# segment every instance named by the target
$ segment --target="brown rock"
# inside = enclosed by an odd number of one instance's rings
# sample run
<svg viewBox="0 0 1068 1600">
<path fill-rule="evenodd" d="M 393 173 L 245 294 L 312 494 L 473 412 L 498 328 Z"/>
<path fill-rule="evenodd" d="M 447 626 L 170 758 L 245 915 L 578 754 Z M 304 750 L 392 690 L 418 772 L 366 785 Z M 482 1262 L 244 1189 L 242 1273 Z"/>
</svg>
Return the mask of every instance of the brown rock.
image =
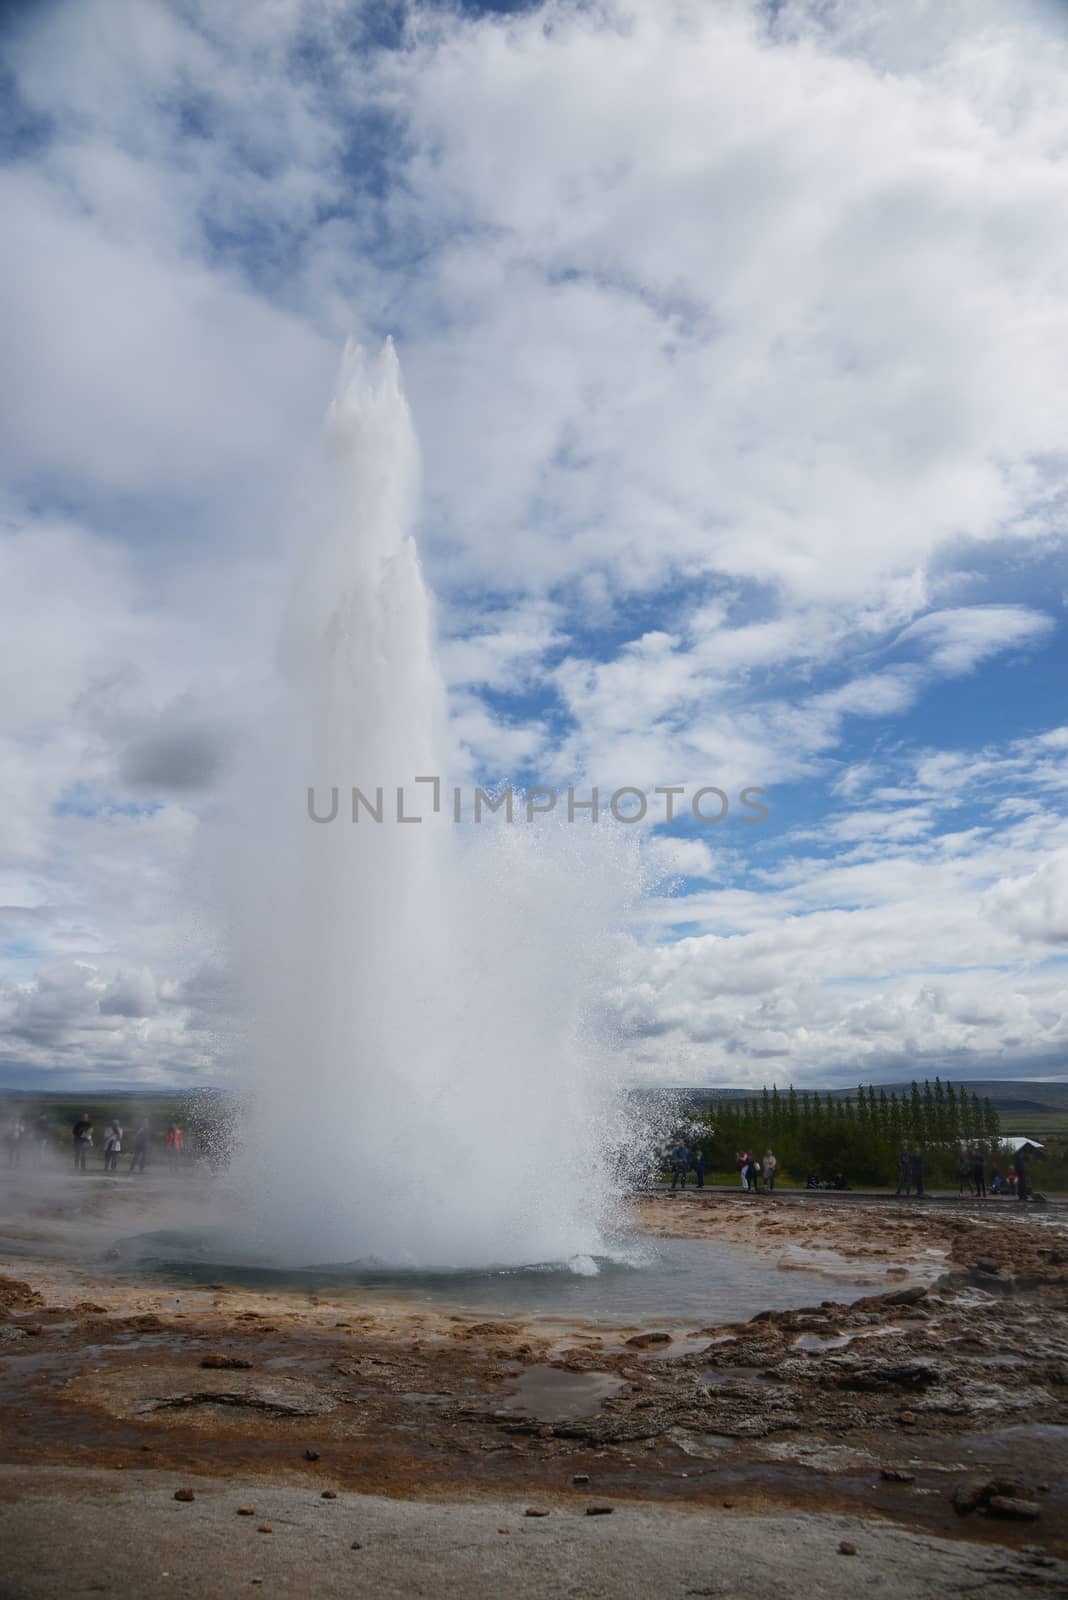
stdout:
<svg viewBox="0 0 1068 1600">
<path fill-rule="evenodd" d="M 987 1502 L 987 1510 L 991 1515 L 1007 1520 L 1031 1521 L 1038 1519 L 1041 1514 L 1040 1507 L 1033 1502 L 1007 1495 L 993 1495 Z"/>
<path fill-rule="evenodd" d="M 187 1488 L 181 1488 L 175 1492 L 173 1497 L 175 1501 L 186 1503 L 194 1501 L 195 1497 L 194 1490 Z"/>
<path fill-rule="evenodd" d="M 262 1524 L 258 1526 L 258 1532 L 262 1534 L 268 1534 L 273 1533 L 273 1527 L 269 1524 Z"/>
<path fill-rule="evenodd" d="M 943 1373 L 938 1364 L 928 1358 L 918 1357 L 895 1361 L 848 1353 L 827 1358 L 824 1363 L 828 1380 L 840 1388 L 877 1392 L 881 1390 L 919 1392 L 935 1384 Z"/>
<path fill-rule="evenodd" d="M 633 1348 L 642 1349 L 668 1344 L 672 1342 L 672 1337 L 668 1332 L 655 1331 L 640 1334 L 630 1337 L 625 1341 L 626 1345 Z"/>
<path fill-rule="evenodd" d="M 902 1470 L 883 1467 L 881 1471 L 881 1478 L 886 1481 L 907 1484 L 915 1483 L 915 1474 Z"/>
<path fill-rule="evenodd" d="M 917 1422 L 917 1418 L 915 1414 L 908 1411 L 900 1413 L 897 1420 L 901 1426 L 915 1426 Z"/>
<path fill-rule="evenodd" d="M 585 1512 L 586 1516 L 600 1516 L 613 1514 L 614 1508 L 610 1506 L 596 1505 L 587 1507 Z"/>
<path fill-rule="evenodd" d="M 915 1305 L 926 1298 L 928 1291 L 925 1286 L 914 1286 L 909 1288 L 888 1293 L 881 1297 L 883 1304 L 888 1306 Z"/>
<path fill-rule="evenodd" d="M 358 1541 L 353 1541 L 349 1548 L 355 1550 L 359 1550 L 363 1548 L 361 1543 Z"/>
<path fill-rule="evenodd" d="M 532 1518 L 542 1518 L 546 1517 L 551 1513 L 546 1509 L 527 1507 L 524 1513 L 525 1517 Z"/>
<path fill-rule="evenodd" d="M 967 1515 L 984 1506 L 995 1492 L 996 1486 L 988 1481 L 982 1480 L 972 1480 L 955 1486 L 952 1497 L 952 1505 L 958 1515 Z"/>
<path fill-rule="evenodd" d="M 255 1507 L 251 1506 L 242 1506 L 237 1509 L 237 1515 L 242 1516 L 251 1516 L 255 1514 Z"/>
<path fill-rule="evenodd" d="M 590 1474 L 583 1473 L 572 1475 L 571 1483 L 575 1485 L 582 1485 L 590 1483 Z"/>
<path fill-rule="evenodd" d="M 313 1462 L 320 1460 L 320 1453 L 310 1448 L 306 1448 L 303 1454 L 303 1457 L 306 1461 Z"/>
<path fill-rule="evenodd" d="M 843 1540 L 839 1544 L 837 1548 L 839 1553 L 846 1556 L 855 1556 L 857 1552 L 855 1547 L 851 1542 Z"/>
<path fill-rule="evenodd" d="M 0 1308 L 7 1309 L 26 1306 L 38 1305 L 42 1304 L 42 1296 L 23 1281 L 0 1275 Z"/>
<path fill-rule="evenodd" d="M 321 1498 L 325 1500 L 333 1500 L 337 1498 L 336 1492 L 327 1489 L 321 1492 Z"/>
<path fill-rule="evenodd" d="M 199 1364 L 201 1368 L 216 1370 L 247 1370 L 252 1368 L 253 1364 L 251 1360 L 235 1356 L 215 1353 L 207 1355 L 202 1358 Z"/>
</svg>

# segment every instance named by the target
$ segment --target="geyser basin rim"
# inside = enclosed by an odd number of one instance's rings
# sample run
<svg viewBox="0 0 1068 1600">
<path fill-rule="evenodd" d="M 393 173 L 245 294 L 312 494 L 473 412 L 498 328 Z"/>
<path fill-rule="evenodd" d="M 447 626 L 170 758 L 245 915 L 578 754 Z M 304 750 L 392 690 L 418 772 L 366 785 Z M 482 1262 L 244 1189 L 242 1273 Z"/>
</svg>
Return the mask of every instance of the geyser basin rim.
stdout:
<svg viewBox="0 0 1068 1600">
<path fill-rule="evenodd" d="M 626 1238 L 605 1240 L 605 1253 L 595 1256 L 582 1253 L 563 1259 L 516 1264 L 459 1262 L 449 1265 L 419 1263 L 411 1260 L 391 1261 L 374 1256 L 339 1262 L 320 1262 L 290 1257 L 265 1247 L 257 1236 L 228 1228 L 191 1233 L 179 1230 L 158 1230 L 117 1240 L 111 1252 L 130 1263 L 160 1269 L 197 1267 L 248 1270 L 287 1277 L 314 1275 L 354 1282 L 472 1278 L 500 1278 L 559 1273 L 585 1277 L 596 1276 L 602 1269 L 641 1270 L 654 1264 L 658 1257 L 656 1243 Z"/>
<path fill-rule="evenodd" d="M 827 1297 L 829 1284 L 836 1300 L 849 1301 L 871 1291 L 872 1279 L 858 1282 L 815 1272 L 781 1269 L 760 1263 L 751 1253 L 728 1241 L 646 1237 L 627 1240 L 614 1256 L 602 1256 L 582 1270 L 580 1256 L 564 1263 L 517 1267 L 420 1271 L 411 1267 L 390 1269 L 365 1263 L 348 1267 L 282 1267 L 259 1260 L 238 1262 L 220 1245 L 219 1235 L 145 1234 L 119 1243 L 131 1271 L 154 1271 L 189 1284 L 223 1281 L 236 1288 L 277 1293 L 318 1291 L 339 1296 L 365 1295 L 369 1301 L 397 1298 L 410 1304 L 435 1304 L 500 1316 L 560 1317 L 622 1325 L 651 1320 L 681 1329 L 745 1321 L 759 1310 L 797 1308 Z"/>
</svg>

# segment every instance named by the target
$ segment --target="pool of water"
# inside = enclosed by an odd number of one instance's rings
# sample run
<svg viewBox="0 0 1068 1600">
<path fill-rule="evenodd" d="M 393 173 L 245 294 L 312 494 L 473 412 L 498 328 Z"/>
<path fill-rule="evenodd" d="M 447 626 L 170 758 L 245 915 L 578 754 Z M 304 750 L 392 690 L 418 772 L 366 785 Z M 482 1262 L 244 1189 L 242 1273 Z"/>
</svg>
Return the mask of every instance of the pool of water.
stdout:
<svg viewBox="0 0 1068 1600">
<path fill-rule="evenodd" d="M 706 1325 L 745 1320 L 764 1309 L 791 1309 L 829 1299 L 846 1303 L 872 1291 L 872 1285 L 813 1272 L 781 1271 L 772 1263 L 754 1258 L 741 1247 L 717 1241 L 639 1237 L 619 1241 L 610 1254 L 563 1264 L 544 1264 L 518 1268 L 434 1272 L 386 1270 L 370 1262 L 284 1268 L 246 1257 L 236 1262 L 223 1237 L 164 1231 L 137 1235 L 118 1241 L 114 1253 L 121 1271 L 162 1275 L 176 1281 L 332 1294 L 358 1293 L 361 1300 L 406 1299 L 418 1304 L 446 1304 L 501 1316 L 570 1317 L 620 1323 L 651 1319 L 665 1325 Z"/>
</svg>

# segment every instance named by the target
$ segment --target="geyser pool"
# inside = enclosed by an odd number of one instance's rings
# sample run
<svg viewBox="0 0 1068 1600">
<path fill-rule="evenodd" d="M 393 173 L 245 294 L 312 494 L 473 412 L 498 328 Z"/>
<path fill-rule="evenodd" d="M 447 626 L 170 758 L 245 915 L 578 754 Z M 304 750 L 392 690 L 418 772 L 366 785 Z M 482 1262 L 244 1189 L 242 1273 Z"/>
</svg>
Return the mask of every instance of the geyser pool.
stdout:
<svg viewBox="0 0 1068 1600">
<path fill-rule="evenodd" d="M 847 1302 L 873 1290 L 871 1284 L 809 1271 L 785 1271 L 734 1244 L 718 1240 L 631 1236 L 604 1243 L 609 1254 L 570 1263 L 449 1272 L 399 1271 L 369 1261 L 292 1269 L 272 1267 L 269 1262 L 235 1255 L 234 1235 L 163 1231 L 119 1240 L 115 1252 L 121 1264 L 139 1275 L 149 1272 L 192 1283 L 224 1282 L 235 1287 L 318 1292 L 335 1296 L 355 1291 L 364 1310 L 386 1300 L 459 1306 L 500 1315 L 580 1318 L 610 1323 L 655 1318 L 659 1325 L 696 1327 L 747 1319 L 760 1310 L 801 1307 L 826 1299 Z"/>
<path fill-rule="evenodd" d="M 249 741 L 228 809 L 231 825 L 219 852 L 243 1023 L 240 1057 L 249 1102 L 236 1170 L 263 1255 L 282 1261 L 375 1259 L 394 1266 L 455 1268 L 566 1260 L 603 1253 L 604 1230 L 612 1226 L 630 1133 L 602 1003 L 617 980 L 617 950 L 641 879 L 636 842 L 612 825 L 522 828 L 503 822 L 458 828 L 442 815 L 416 825 L 343 819 L 321 826 L 308 817 L 307 792 L 391 791 L 427 774 L 446 778 L 471 758 L 451 743 L 430 602 L 411 532 L 418 500 L 418 452 L 392 346 L 373 359 L 349 346 L 328 415 L 321 467 L 307 495 L 292 595 L 281 631 L 279 685 Z"/>
</svg>

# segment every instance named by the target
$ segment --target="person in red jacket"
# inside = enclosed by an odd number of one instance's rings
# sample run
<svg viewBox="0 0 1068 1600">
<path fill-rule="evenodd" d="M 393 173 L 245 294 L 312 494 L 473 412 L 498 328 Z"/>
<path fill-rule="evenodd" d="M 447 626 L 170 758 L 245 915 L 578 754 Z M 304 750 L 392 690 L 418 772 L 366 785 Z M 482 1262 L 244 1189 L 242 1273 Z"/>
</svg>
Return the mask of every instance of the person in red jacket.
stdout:
<svg viewBox="0 0 1068 1600">
<path fill-rule="evenodd" d="M 172 1122 L 168 1127 L 165 1138 L 167 1161 L 170 1171 L 176 1171 L 180 1164 L 184 1145 L 182 1132 L 176 1123 Z"/>
</svg>

